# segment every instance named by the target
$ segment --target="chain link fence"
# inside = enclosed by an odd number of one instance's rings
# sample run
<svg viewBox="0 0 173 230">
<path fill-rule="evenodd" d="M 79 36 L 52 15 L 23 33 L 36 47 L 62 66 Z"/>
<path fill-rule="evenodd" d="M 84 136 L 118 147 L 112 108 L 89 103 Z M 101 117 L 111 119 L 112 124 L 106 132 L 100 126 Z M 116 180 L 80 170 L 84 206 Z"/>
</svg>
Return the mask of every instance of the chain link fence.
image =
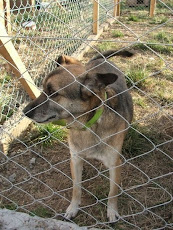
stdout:
<svg viewBox="0 0 173 230">
<path fill-rule="evenodd" d="M 74 219 L 69 221 L 81 227 L 105 229 L 173 229 L 172 195 L 173 141 L 173 34 L 173 2 L 166 0 L 157 0 L 154 17 L 149 16 L 151 1 L 125 1 L 99 0 L 99 23 L 103 24 L 108 19 L 113 19 L 114 23 L 105 30 L 99 38 L 88 39 L 93 32 L 93 1 L 85 0 L 40 1 L 22 0 L 10 1 L 6 0 L 4 6 L 4 13 L 1 19 L 5 19 L 9 37 L 37 88 L 42 92 L 42 80 L 48 73 L 57 68 L 55 60 L 62 54 L 72 55 L 84 44 L 90 46 L 90 50 L 84 55 L 82 62 L 86 63 L 98 53 L 111 49 L 119 51 L 125 48 L 132 49 L 137 54 L 131 59 L 117 57 L 111 58 L 125 75 L 128 87 L 132 95 L 134 104 L 134 117 L 124 144 L 121 156 L 122 160 L 122 181 L 119 187 L 118 200 L 120 218 L 113 224 L 109 223 L 106 217 L 107 199 L 109 188 L 109 176 L 108 169 L 101 163 L 96 160 L 84 159 L 83 181 L 80 185 L 82 189 L 82 203 L 78 214 Z M 63 220 L 66 209 L 70 203 L 72 191 L 72 182 L 70 170 L 70 151 L 67 141 L 68 129 L 50 124 L 41 126 L 33 122 L 21 136 L 13 138 L 7 155 L 0 151 L 0 207 L 45 218 Z M 30 99 L 18 80 L 24 78 L 22 72 L 19 79 L 11 69 L 9 61 L 2 55 L 0 59 L 0 133 L 8 132 L 24 118 L 22 109 Z M 120 17 L 114 17 L 114 6 L 120 2 Z M 93 45 L 89 45 L 91 41 L 97 42 Z M 0 48 L 6 46 L 0 42 Z M 5 36 L 1 35 L 0 40 Z"/>
</svg>

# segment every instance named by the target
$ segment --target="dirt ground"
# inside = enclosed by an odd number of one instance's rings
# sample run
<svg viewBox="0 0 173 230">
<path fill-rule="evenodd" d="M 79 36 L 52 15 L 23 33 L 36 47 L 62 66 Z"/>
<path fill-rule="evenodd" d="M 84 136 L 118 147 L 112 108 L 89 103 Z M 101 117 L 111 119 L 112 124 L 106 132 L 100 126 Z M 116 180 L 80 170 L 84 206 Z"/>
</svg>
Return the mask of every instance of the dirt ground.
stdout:
<svg viewBox="0 0 173 230">
<path fill-rule="evenodd" d="M 119 212 L 121 216 L 119 221 L 113 225 L 107 224 L 106 211 L 107 196 L 109 191 L 109 182 L 107 169 L 99 162 L 95 160 L 87 160 L 84 165 L 82 188 L 82 202 L 80 212 L 72 221 L 80 226 L 92 226 L 100 228 L 115 229 L 171 229 L 173 226 L 173 206 L 172 202 L 173 184 L 172 172 L 173 164 L 172 160 L 173 154 L 173 136 L 172 105 L 173 101 L 165 101 L 166 96 L 162 99 L 153 94 L 153 87 L 158 87 L 159 82 L 163 78 L 164 72 L 156 76 L 158 82 L 153 85 L 149 80 L 150 86 L 143 88 L 132 89 L 132 95 L 134 99 L 135 111 L 133 123 L 133 128 L 130 129 L 123 148 L 123 154 L 126 160 L 123 163 L 121 188 L 119 191 Z M 0 202 L 0 206 L 21 211 L 28 212 L 32 215 L 37 215 L 43 217 L 50 217 L 62 220 L 66 209 L 70 202 L 72 191 L 72 182 L 70 172 L 70 157 L 68 145 L 66 140 L 62 142 L 58 140 L 51 145 L 44 146 L 42 141 L 32 143 L 28 141 L 33 133 L 34 128 L 32 124 L 22 136 L 11 145 L 8 158 L 4 156 L 0 161 L 0 171 L 1 175 L 0 191 L 3 191 Z M 128 69 L 130 65 L 137 65 L 153 61 L 151 72 L 156 72 L 161 67 L 155 64 L 159 58 L 149 51 L 137 50 L 137 54 L 132 60 L 128 60 L 118 57 L 113 59 L 124 72 Z M 112 39 L 112 30 L 120 30 L 120 26 L 113 24 L 109 30 L 104 32 L 100 39 L 103 41 Z M 166 79 L 167 92 L 170 92 L 173 85 L 173 80 Z M 129 32 L 124 30 L 124 36 L 123 40 L 133 40 Z M 90 50 L 84 57 L 84 62 L 94 55 L 94 51 Z M 169 63 L 173 61 L 172 55 L 164 55 L 164 57 Z M 137 30 L 142 32 L 144 28 L 143 24 L 138 24 Z M 143 106 L 137 101 L 145 98 L 145 103 Z M 95 47 L 100 50 L 99 42 Z M 114 48 L 121 48 L 116 43 Z"/>
</svg>

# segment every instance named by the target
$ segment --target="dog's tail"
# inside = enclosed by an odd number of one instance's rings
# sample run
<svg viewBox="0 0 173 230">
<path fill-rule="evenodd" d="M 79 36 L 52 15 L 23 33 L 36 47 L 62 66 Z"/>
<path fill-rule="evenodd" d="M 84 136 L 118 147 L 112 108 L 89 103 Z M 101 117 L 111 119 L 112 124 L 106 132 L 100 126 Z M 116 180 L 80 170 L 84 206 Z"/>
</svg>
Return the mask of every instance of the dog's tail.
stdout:
<svg viewBox="0 0 173 230">
<path fill-rule="evenodd" d="M 96 60 L 101 58 L 105 58 L 104 57 L 108 59 L 109 58 L 113 57 L 114 56 L 130 57 L 132 57 L 135 53 L 134 51 L 124 50 L 116 51 L 118 50 L 109 50 L 107 51 L 106 51 L 102 53 L 97 55 L 90 60 L 91 61 Z"/>
</svg>

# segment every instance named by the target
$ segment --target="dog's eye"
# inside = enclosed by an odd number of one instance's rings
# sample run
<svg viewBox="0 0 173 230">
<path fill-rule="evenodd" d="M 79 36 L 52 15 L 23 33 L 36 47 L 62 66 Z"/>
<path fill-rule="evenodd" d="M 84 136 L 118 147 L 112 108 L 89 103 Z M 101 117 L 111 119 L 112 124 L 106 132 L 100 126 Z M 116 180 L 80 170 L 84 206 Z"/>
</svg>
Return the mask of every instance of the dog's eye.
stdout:
<svg viewBox="0 0 173 230">
<path fill-rule="evenodd" d="M 58 92 L 54 92 L 49 96 L 53 97 L 57 97 L 59 94 Z"/>
<path fill-rule="evenodd" d="M 56 97 L 60 94 L 52 88 L 51 84 L 48 84 L 47 87 L 47 95 L 50 97 Z"/>
<path fill-rule="evenodd" d="M 49 83 L 47 86 L 47 91 L 48 95 L 52 95 L 54 92 L 54 90 L 53 90 L 51 85 Z"/>
</svg>

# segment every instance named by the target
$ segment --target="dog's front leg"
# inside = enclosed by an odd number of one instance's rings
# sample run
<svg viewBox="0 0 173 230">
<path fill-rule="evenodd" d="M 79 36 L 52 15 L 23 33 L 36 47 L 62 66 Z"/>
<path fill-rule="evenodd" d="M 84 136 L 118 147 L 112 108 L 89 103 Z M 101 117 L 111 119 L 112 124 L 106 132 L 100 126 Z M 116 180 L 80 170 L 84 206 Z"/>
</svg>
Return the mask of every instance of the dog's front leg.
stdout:
<svg viewBox="0 0 173 230">
<path fill-rule="evenodd" d="M 110 180 L 110 189 L 108 197 L 108 203 L 107 212 L 107 216 L 110 222 L 115 222 L 119 216 L 118 211 L 117 200 L 118 190 L 118 186 L 120 182 L 121 166 L 121 162 L 120 158 L 118 158 L 115 163 L 115 165 L 109 168 Z"/>
<path fill-rule="evenodd" d="M 73 186 L 72 199 L 70 204 L 66 211 L 65 218 L 70 219 L 76 216 L 79 208 L 79 206 L 81 202 L 81 184 L 80 184 L 82 179 L 82 175 L 83 163 L 82 159 L 81 159 L 77 156 L 72 156 L 71 159 L 71 165 L 70 163 L 71 169 L 71 173 L 73 181 Z"/>
</svg>

